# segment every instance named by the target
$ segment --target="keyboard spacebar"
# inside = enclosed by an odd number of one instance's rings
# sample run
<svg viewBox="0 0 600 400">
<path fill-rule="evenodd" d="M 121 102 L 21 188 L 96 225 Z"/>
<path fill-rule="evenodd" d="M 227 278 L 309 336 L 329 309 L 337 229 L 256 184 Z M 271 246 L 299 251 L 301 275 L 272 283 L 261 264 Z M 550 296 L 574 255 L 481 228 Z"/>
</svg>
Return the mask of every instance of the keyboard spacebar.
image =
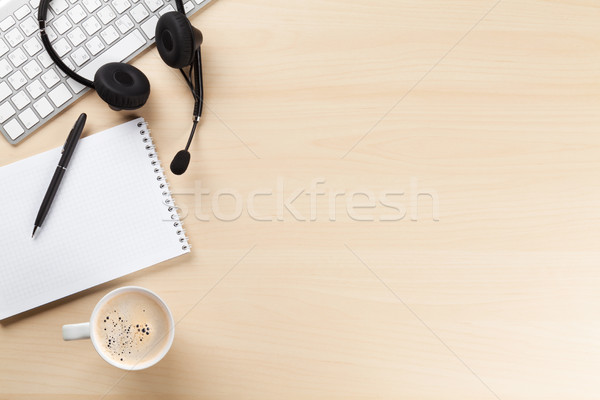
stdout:
<svg viewBox="0 0 600 400">
<path fill-rule="evenodd" d="M 103 65 L 112 62 L 118 62 L 122 61 L 141 47 L 147 43 L 138 29 L 136 29 L 110 47 L 104 52 L 94 59 L 88 64 L 76 72 L 84 77 L 92 81 L 97 70 Z"/>
</svg>

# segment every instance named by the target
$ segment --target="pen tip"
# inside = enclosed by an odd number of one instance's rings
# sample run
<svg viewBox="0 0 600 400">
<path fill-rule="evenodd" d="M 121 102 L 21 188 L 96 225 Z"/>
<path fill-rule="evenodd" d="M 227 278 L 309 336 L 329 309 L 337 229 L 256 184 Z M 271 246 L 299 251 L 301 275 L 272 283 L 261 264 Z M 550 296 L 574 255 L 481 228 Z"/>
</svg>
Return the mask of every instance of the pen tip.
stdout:
<svg viewBox="0 0 600 400">
<path fill-rule="evenodd" d="M 32 238 L 33 238 L 37 229 L 37 226 L 35 226 L 32 234 Z"/>
</svg>

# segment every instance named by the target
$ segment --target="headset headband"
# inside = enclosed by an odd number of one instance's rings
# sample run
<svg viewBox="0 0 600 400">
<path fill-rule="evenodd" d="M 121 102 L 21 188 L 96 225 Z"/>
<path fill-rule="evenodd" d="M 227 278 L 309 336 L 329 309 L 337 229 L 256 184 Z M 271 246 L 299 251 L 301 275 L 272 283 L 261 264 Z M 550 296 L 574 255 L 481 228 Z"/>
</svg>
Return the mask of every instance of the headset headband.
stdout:
<svg viewBox="0 0 600 400">
<path fill-rule="evenodd" d="M 79 83 L 90 88 L 94 88 L 94 83 L 78 74 L 67 66 L 61 59 L 53 48 L 47 35 L 45 30 L 46 26 L 47 11 L 51 0 L 41 0 L 38 9 L 38 18 L 39 26 L 42 42 L 52 61 L 67 75 Z M 175 0 L 177 9 L 181 13 L 185 14 L 183 4 L 183 0 Z"/>
</svg>

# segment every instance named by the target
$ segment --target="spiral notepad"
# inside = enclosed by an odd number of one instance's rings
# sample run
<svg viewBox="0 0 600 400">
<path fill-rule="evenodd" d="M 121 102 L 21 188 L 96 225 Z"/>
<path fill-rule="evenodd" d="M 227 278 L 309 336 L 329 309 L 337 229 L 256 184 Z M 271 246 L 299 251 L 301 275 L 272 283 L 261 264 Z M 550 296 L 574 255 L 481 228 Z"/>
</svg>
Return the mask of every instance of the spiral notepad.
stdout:
<svg viewBox="0 0 600 400">
<path fill-rule="evenodd" d="M 139 118 L 80 140 L 56 197 L 43 225 L 32 240 L 31 235 L 35 218 L 60 156 L 61 147 L 0 168 L 0 180 L 3 188 L 0 193 L 0 319 L 2 319 L 189 252 L 190 248 L 145 121 Z"/>
</svg>

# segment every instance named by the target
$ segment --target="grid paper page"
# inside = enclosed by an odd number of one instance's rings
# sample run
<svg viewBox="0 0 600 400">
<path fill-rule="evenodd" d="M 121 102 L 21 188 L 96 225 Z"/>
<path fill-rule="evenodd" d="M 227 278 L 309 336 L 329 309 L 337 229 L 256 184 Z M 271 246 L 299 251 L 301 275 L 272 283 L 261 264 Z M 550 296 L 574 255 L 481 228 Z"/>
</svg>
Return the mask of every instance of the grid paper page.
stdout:
<svg viewBox="0 0 600 400">
<path fill-rule="evenodd" d="M 80 140 L 47 217 L 32 240 L 31 235 L 36 216 L 60 157 L 61 147 L 0 168 L 0 179 L 3 189 L 0 194 L 0 320 L 5 318 L 180 255 L 190 251 L 177 212 L 169 207 L 175 207 L 153 149 L 151 137 L 143 119 L 140 118 Z"/>
</svg>

